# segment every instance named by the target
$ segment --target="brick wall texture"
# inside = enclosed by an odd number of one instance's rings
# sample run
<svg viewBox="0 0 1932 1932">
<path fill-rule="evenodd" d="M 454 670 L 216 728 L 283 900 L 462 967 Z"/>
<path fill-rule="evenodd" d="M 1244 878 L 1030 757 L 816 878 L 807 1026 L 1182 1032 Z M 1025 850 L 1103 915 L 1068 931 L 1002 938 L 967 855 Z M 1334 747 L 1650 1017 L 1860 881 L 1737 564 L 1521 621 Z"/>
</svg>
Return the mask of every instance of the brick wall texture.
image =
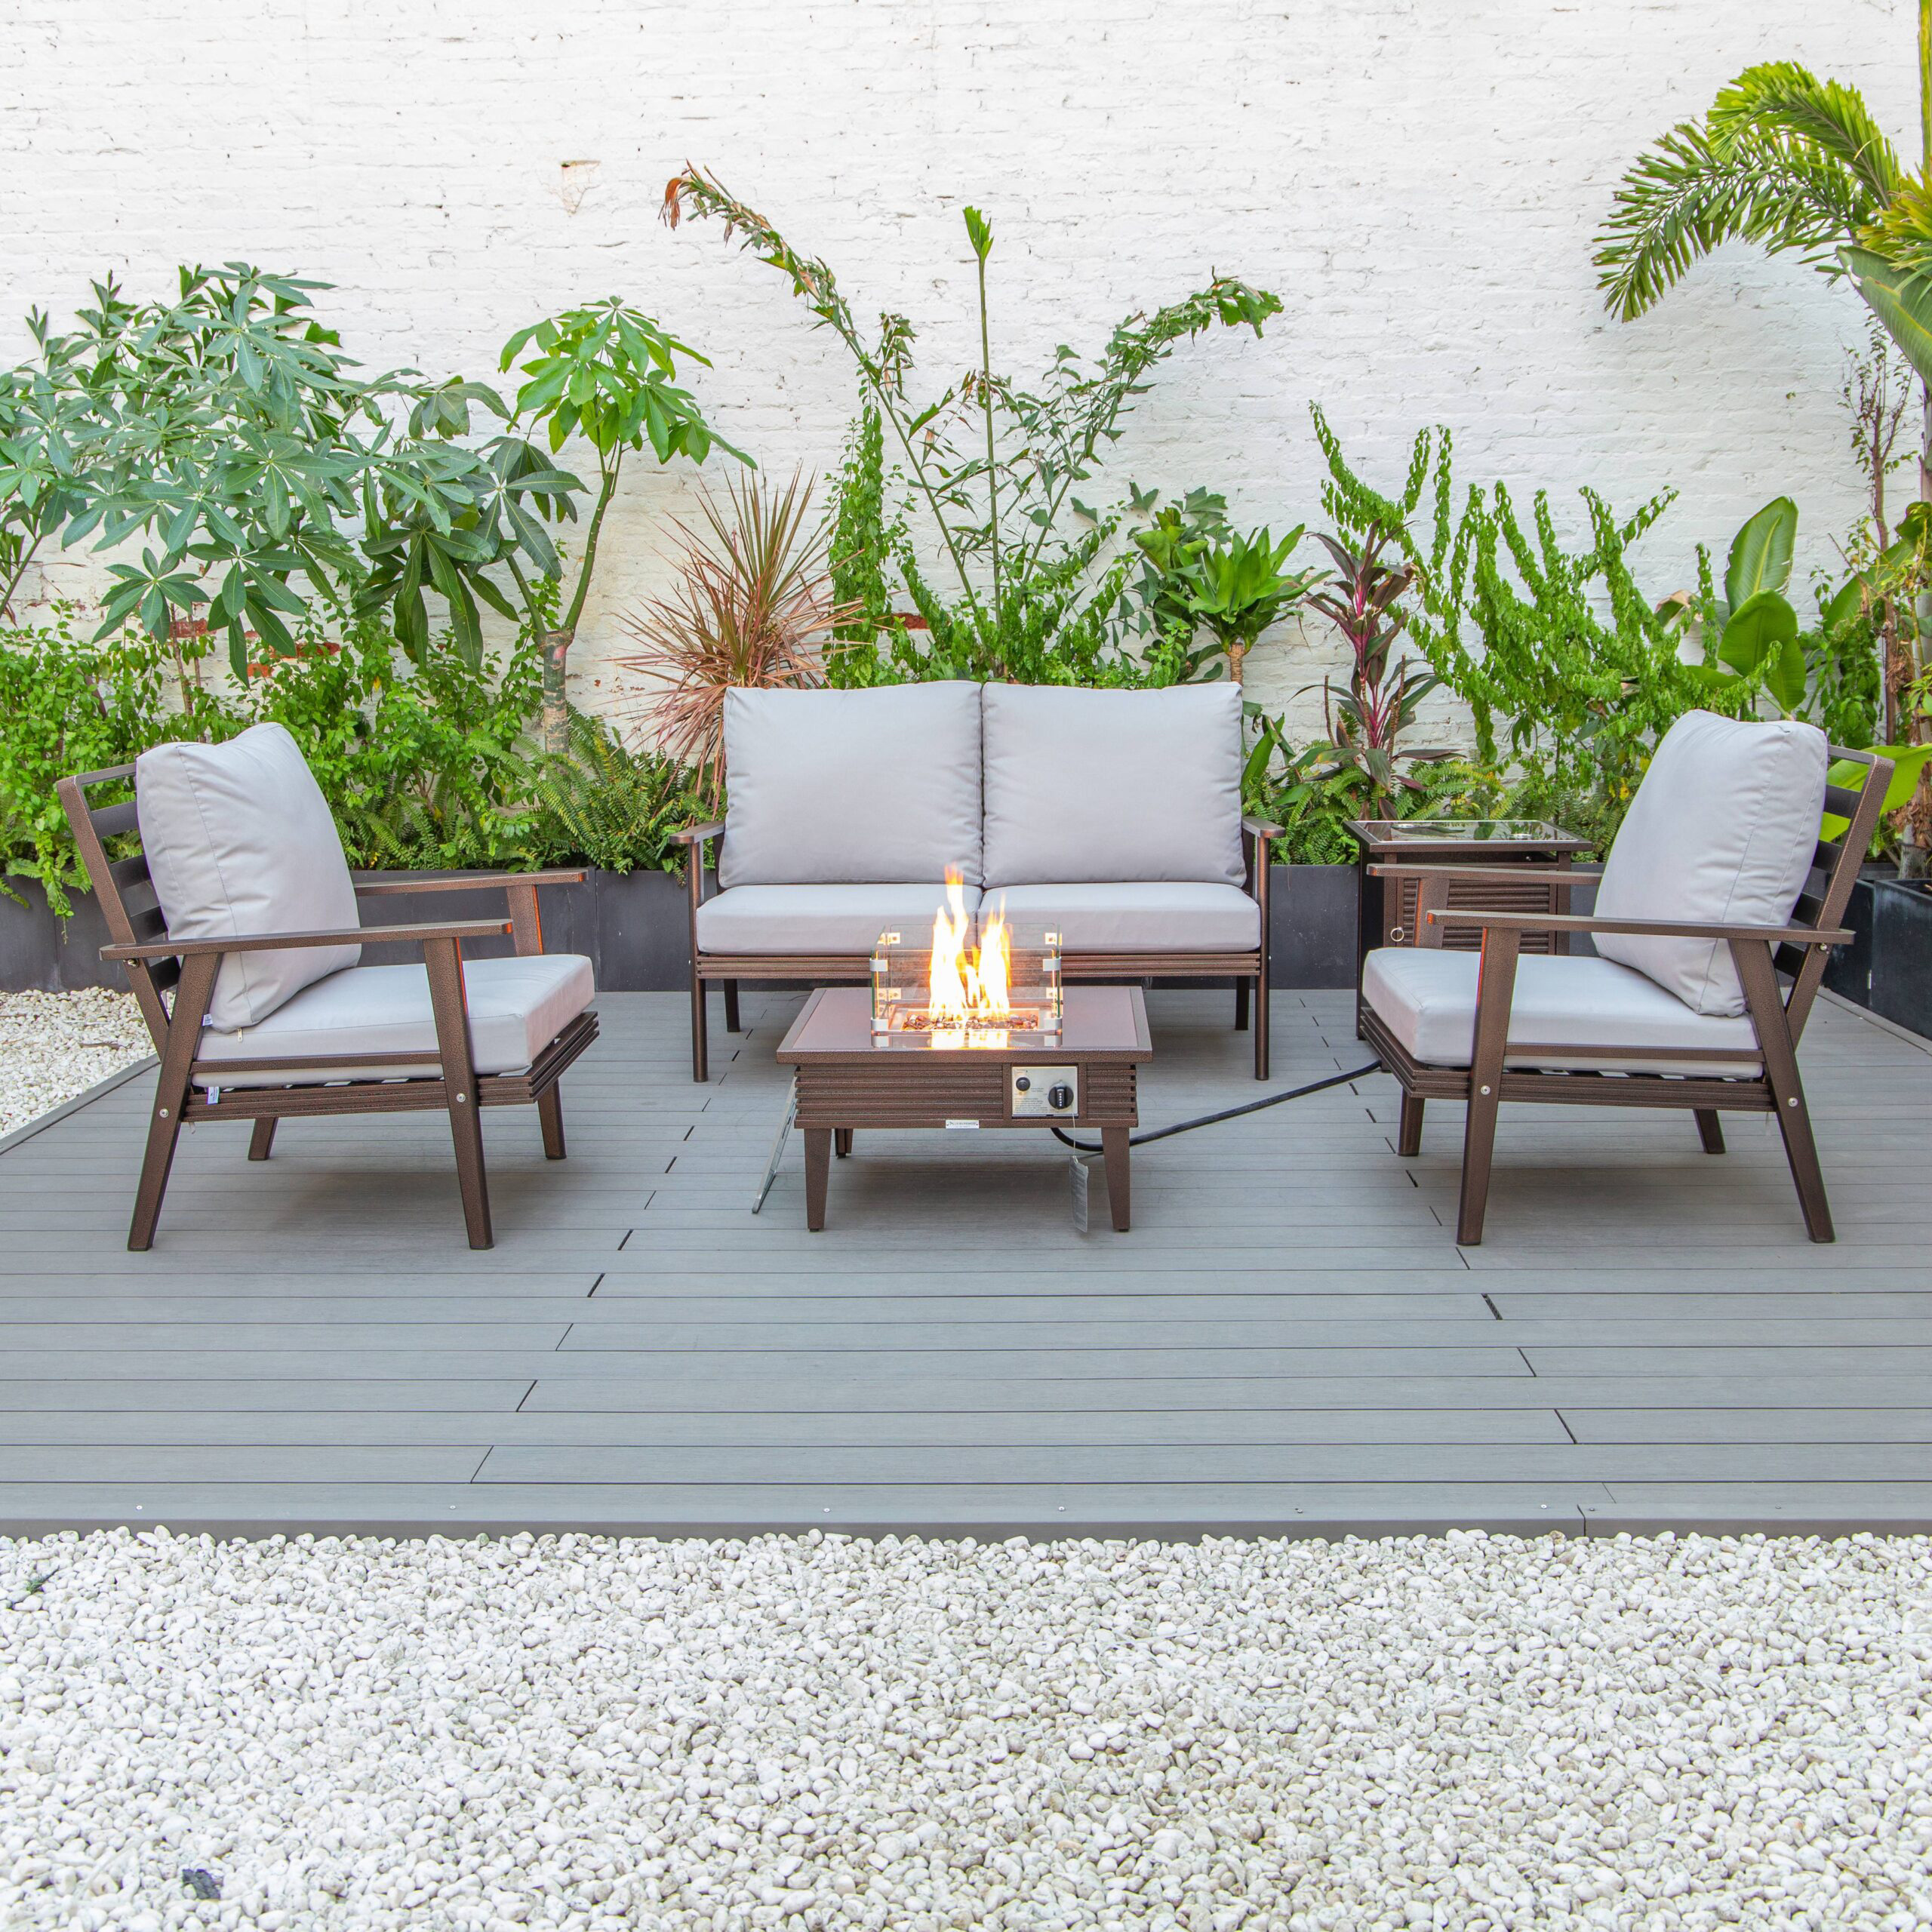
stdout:
<svg viewBox="0 0 1932 1932">
<path fill-rule="evenodd" d="M 777 276 L 729 250 L 709 224 L 667 232 L 656 218 L 664 183 L 687 158 L 705 165 L 834 267 L 861 314 L 903 309 L 921 327 L 921 367 L 937 386 L 977 353 L 962 204 L 992 217 L 996 357 L 1023 373 L 1062 341 L 1096 346 L 1122 312 L 1183 293 L 1217 268 L 1278 291 L 1286 309 L 1261 343 L 1222 332 L 1177 352 L 1118 449 L 1117 475 L 1171 490 L 1210 484 L 1253 522 L 1318 520 L 1320 468 L 1306 409 L 1317 398 L 1371 474 L 1394 481 L 1420 423 L 1450 423 L 1465 477 L 1552 487 L 1571 528 L 1583 482 L 1626 508 L 1668 484 L 1682 499 L 1638 553 L 1657 595 L 1688 580 L 1696 543 L 1719 543 L 1769 496 L 1791 493 L 1802 510 L 1801 568 L 1823 563 L 1861 506 L 1839 393 L 1862 306 L 1797 262 L 1727 249 L 1638 325 L 1612 322 L 1595 291 L 1590 242 L 1620 171 L 1641 146 L 1753 60 L 1792 57 L 1860 87 L 1904 148 L 1915 149 L 1912 25 L 1906 0 L 13 0 L 0 183 L 0 280 L 10 320 L 33 303 L 63 314 L 109 269 L 137 293 L 162 291 L 177 261 L 245 257 L 331 280 L 330 312 L 367 362 L 485 374 L 513 327 L 573 300 L 621 293 L 713 358 L 695 384 L 722 429 L 780 473 L 835 460 L 855 389 L 836 342 L 809 328 Z M 614 614 L 665 576 L 669 518 L 688 506 L 694 475 L 639 469 L 616 512 L 578 660 L 579 697 L 609 704 Z M 1263 646 L 1254 672 L 1263 694 L 1288 699 L 1334 660 L 1327 639 L 1287 635 Z M 89 566 L 58 559 L 44 588 L 84 592 Z"/>
</svg>

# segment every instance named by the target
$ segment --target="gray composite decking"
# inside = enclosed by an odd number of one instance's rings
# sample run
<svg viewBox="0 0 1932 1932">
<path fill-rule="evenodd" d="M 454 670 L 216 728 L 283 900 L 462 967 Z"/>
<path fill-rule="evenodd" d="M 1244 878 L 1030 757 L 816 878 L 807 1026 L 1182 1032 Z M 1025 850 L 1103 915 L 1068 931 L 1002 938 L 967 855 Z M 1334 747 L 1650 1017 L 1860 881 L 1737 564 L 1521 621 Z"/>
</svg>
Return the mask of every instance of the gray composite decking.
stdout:
<svg viewBox="0 0 1932 1932">
<path fill-rule="evenodd" d="M 1383 1075 L 1139 1152 L 1131 1234 L 1074 1230 L 1066 1153 L 1031 1134 L 865 1134 L 834 1171 L 827 1230 L 806 1233 L 797 1140 L 761 1216 L 749 1213 L 785 1092 L 772 1053 L 797 997 L 746 995 L 747 1035 L 715 1038 L 712 1084 L 691 1084 L 681 995 L 606 995 L 601 1039 L 564 1083 L 570 1159 L 546 1164 L 529 1109 L 494 1111 L 485 1121 L 498 1246 L 467 1250 L 442 1115 L 287 1122 L 267 1165 L 249 1164 L 242 1128 L 189 1131 L 152 1253 L 123 1247 L 152 1074 L 146 1072 L 0 1152 L 0 1531 L 134 1524 L 238 1533 L 596 1529 L 674 1534 L 808 1529 L 952 1534 L 1385 1533 L 1435 1530 L 1900 1529 L 1932 1527 L 1932 1306 L 1923 1132 L 1932 1108 L 1932 1055 L 1841 1006 L 1820 1006 L 1803 1055 L 1840 1235 L 1833 1247 L 1809 1244 L 1771 1122 L 1731 1116 L 1727 1155 L 1704 1156 L 1688 1115 L 1549 1108 L 1505 1109 L 1486 1244 L 1463 1251 L 1452 1237 L 1460 1109 L 1432 1106 L 1421 1157 L 1394 1154 L 1395 1087 Z M 1255 1097 L 1225 993 L 1151 995 L 1157 1057 L 1142 1088 L 1147 1125 Z M 1346 994 L 1276 996 L 1275 1086 L 1360 1063 Z"/>
</svg>

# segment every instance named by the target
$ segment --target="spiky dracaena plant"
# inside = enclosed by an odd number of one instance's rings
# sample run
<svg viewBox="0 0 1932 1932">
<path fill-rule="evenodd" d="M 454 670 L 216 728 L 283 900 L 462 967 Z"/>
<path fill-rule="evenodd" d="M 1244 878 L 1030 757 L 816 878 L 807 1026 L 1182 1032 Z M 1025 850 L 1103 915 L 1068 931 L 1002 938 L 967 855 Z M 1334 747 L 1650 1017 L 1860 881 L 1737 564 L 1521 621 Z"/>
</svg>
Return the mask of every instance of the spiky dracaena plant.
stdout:
<svg viewBox="0 0 1932 1932">
<path fill-rule="evenodd" d="M 1932 497 L 1932 0 L 1918 0 L 1918 48 L 1921 117 L 1920 173 L 1910 175 L 1858 91 L 1788 61 L 1753 66 L 1720 91 L 1703 121 L 1679 123 L 1634 163 L 1617 191 L 1595 255 L 1607 307 L 1626 321 L 1645 313 L 1697 259 L 1732 239 L 1754 242 L 1774 254 L 1795 251 L 1830 278 L 1848 278 L 1909 360 L 1927 388 L 1921 493 Z"/>
<path fill-rule="evenodd" d="M 826 528 L 811 518 L 811 486 L 797 474 L 780 492 L 755 478 L 731 480 L 726 508 L 708 495 L 702 501 L 703 528 L 676 525 L 685 549 L 674 589 L 619 620 L 638 648 L 615 661 L 651 683 L 638 705 L 664 755 L 696 771 L 713 804 L 721 797 L 724 782 L 723 709 L 730 688 L 820 685 L 824 681 L 821 640 L 854 614 L 854 607 L 836 602 L 828 568 Z"/>
<path fill-rule="evenodd" d="M 1415 581 L 1415 567 L 1382 561 L 1391 534 L 1373 527 L 1361 542 L 1352 548 L 1324 534 L 1318 538 L 1335 564 L 1334 574 L 1306 601 L 1334 623 L 1352 650 L 1348 690 L 1337 694 L 1326 678 L 1321 687 L 1331 752 L 1337 770 L 1358 770 L 1367 781 L 1374 814 L 1385 813 L 1388 799 L 1398 790 L 1420 789 L 1402 766 L 1445 756 L 1444 752 L 1412 749 L 1400 743 L 1403 734 L 1414 724 L 1421 700 L 1442 681 L 1439 677 L 1394 655 L 1408 620 L 1398 603 Z"/>
</svg>

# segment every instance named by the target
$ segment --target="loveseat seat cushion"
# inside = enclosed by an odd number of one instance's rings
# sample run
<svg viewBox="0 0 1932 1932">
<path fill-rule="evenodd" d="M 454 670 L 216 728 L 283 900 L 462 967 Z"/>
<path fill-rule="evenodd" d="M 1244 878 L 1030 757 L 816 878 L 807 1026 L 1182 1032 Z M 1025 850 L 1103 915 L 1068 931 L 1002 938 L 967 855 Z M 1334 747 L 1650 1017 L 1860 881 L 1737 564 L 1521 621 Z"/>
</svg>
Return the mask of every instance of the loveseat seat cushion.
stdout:
<svg viewBox="0 0 1932 1932">
<path fill-rule="evenodd" d="M 205 1032 L 198 1057 L 205 1061 L 346 1054 L 364 1052 L 436 1053 L 438 1048 L 426 973 L 422 964 L 398 964 L 341 970 L 294 994 L 263 1021 L 238 1030 Z M 595 994 L 592 963 L 583 956 L 558 954 L 465 961 L 463 968 L 474 1068 L 479 1075 L 512 1072 L 527 1067 L 565 1026 L 590 1005 Z M 435 1074 L 436 1066 L 401 1067 L 371 1063 L 336 1067 L 298 1066 L 294 1072 L 238 1072 L 218 1084 L 236 1087 L 279 1085 L 303 1079 L 383 1078 Z"/>
<path fill-rule="evenodd" d="M 1507 1056 L 1509 1066 L 1561 1069 L 1589 1067 L 1710 1076 L 1750 1075 L 1761 1070 L 1755 1060 L 1714 1063 L 1644 1060 L 1641 1048 L 1661 1047 L 1752 1052 L 1756 1035 L 1748 1019 L 1701 1015 L 1641 972 L 1601 958 L 1524 955 L 1518 961 L 1508 1038 L 1512 1043 L 1636 1049 L 1616 1060 L 1561 1053 Z M 1363 998 L 1411 1057 L 1426 1065 L 1465 1068 L 1472 1060 L 1480 958 L 1475 953 L 1406 946 L 1378 949 L 1368 954 L 1363 977 Z"/>
<path fill-rule="evenodd" d="M 1820 831 L 1829 757 L 1827 739 L 1817 728 L 1795 721 L 1744 721 L 1694 710 L 1677 720 L 1660 743 L 1606 860 L 1595 906 L 1598 917 L 1779 926 L 1788 923 L 1804 885 Z M 1736 1017 L 1746 1011 L 1742 989 L 1726 942 L 1601 933 L 1594 937 L 1599 955 L 1643 973 L 1700 1014 Z"/>
<path fill-rule="evenodd" d="M 957 866 L 968 884 L 982 880 L 981 704 L 978 685 L 955 681 L 848 691 L 733 690 L 727 694 L 723 716 L 728 803 L 718 875 L 721 886 L 886 883 L 943 877 L 947 866 Z"/>
<path fill-rule="evenodd" d="M 1244 876 L 1241 835 L 1241 705 L 1239 687 L 1221 683 L 1136 691 L 989 684 L 984 690 L 985 883 L 989 886 L 1159 880 L 1240 885 Z"/>
<path fill-rule="evenodd" d="M 354 888 L 331 811 L 294 738 L 281 724 L 260 724 L 221 743 L 169 743 L 141 753 L 136 764 L 137 810 L 143 850 L 170 937 L 183 939 L 352 929 L 360 924 Z M 248 952 L 223 956 L 209 1005 L 215 1026 L 230 1029 L 260 1023 L 306 986 L 358 962 L 359 946 Z"/>
<path fill-rule="evenodd" d="M 1003 906 L 1008 918 L 1022 928 L 1039 921 L 1061 934 L 1063 949 L 1069 953 L 1180 952 L 1251 952 L 1260 944 L 1260 909 L 1255 900 L 1235 885 L 1186 881 L 1112 884 L 1084 883 L 1025 885 L 988 891 L 982 905 L 988 914 Z"/>
<path fill-rule="evenodd" d="M 935 882 L 732 886 L 714 896 L 699 908 L 697 925 L 699 946 L 707 954 L 823 956 L 869 955 L 884 928 L 902 930 L 909 944 L 928 943 L 936 913 L 947 900 L 945 885 Z M 964 910 L 971 915 L 980 903 L 978 888 L 968 885 L 962 892 Z"/>
</svg>

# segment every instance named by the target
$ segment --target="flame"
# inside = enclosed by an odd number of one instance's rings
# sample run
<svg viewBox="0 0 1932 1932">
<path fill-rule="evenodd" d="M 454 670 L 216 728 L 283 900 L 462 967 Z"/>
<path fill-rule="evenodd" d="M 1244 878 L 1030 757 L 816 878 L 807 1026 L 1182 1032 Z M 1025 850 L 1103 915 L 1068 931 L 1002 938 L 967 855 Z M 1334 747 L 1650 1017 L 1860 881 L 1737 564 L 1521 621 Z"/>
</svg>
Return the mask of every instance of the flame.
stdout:
<svg viewBox="0 0 1932 1932">
<path fill-rule="evenodd" d="M 974 1029 L 1011 1025 L 1011 947 L 1010 931 L 1002 912 L 996 912 L 977 945 L 972 943 L 973 923 L 964 909 L 962 876 L 956 867 L 946 869 L 946 903 L 937 911 L 933 930 L 928 1003 L 930 1024 L 935 1030 Z"/>
</svg>

